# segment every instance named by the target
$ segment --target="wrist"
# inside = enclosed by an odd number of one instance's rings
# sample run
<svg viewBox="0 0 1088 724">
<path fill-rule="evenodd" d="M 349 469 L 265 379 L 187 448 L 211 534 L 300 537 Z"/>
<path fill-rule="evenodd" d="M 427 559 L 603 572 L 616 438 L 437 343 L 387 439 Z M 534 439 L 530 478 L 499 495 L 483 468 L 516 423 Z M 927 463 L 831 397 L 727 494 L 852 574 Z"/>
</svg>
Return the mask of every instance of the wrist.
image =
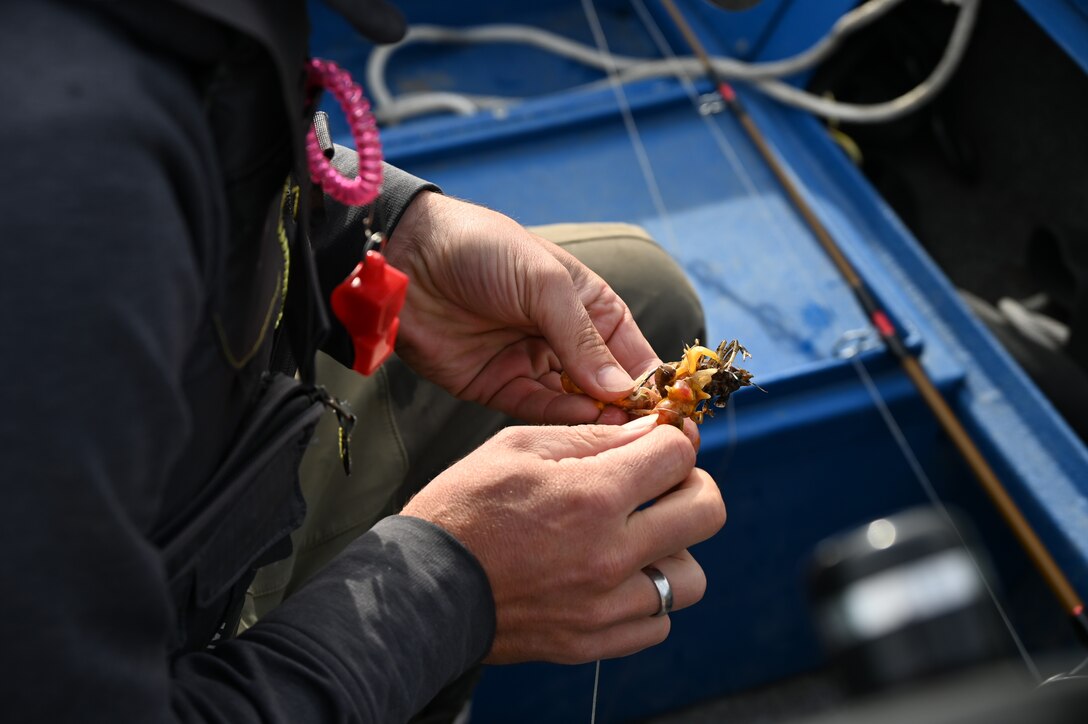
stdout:
<svg viewBox="0 0 1088 724">
<path fill-rule="evenodd" d="M 385 254 L 389 262 L 402 270 L 404 262 L 418 252 L 419 247 L 425 245 L 427 237 L 434 227 L 437 208 L 443 198 L 441 193 L 425 189 L 415 195 L 404 210 L 385 247 Z"/>
</svg>

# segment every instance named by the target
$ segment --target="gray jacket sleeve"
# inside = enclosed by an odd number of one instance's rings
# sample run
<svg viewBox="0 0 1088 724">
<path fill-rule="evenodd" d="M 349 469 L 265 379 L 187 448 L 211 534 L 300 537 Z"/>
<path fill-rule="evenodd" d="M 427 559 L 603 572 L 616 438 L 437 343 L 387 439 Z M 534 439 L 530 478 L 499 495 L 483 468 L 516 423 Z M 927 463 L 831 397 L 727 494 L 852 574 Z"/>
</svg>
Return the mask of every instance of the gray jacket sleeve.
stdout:
<svg viewBox="0 0 1088 724">
<path fill-rule="evenodd" d="M 316 223 L 318 228 L 311 242 L 319 253 L 325 251 L 329 246 L 345 241 L 349 236 L 356 242 L 360 242 L 368 215 L 373 212 L 376 228 L 372 231 L 381 231 L 389 238 L 404 212 L 417 194 L 425 190 L 442 192 L 437 185 L 417 177 L 388 163 L 383 162 L 383 181 L 380 194 L 374 203 L 366 206 L 345 206 L 327 196 L 324 197 L 324 218 L 319 218 Z M 358 155 L 351 149 L 336 144 L 332 165 L 348 178 L 355 178 L 358 172 Z"/>
<path fill-rule="evenodd" d="M 378 523 L 292 597 L 242 636 L 217 647 L 214 652 L 191 654 L 180 659 L 175 675 L 183 685 L 175 703 L 186 719 L 197 718 L 210 703 L 194 696 L 220 693 L 216 720 L 238 722 L 405 721 L 428 702 L 439 689 L 482 658 L 494 634 L 494 612 L 487 578 L 473 556 L 445 531 L 420 519 L 395 515 Z"/>
<path fill-rule="evenodd" d="M 373 211 L 376 228 L 371 231 L 382 231 L 388 240 L 407 207 L 418 194 L 424 191 L 442 192 L 439 187 L 389 164 L 384 163 L 382 192 L 374 204 L 366 206 L 346 206 L 326 196 L 323 201 L 323 208 L 315 213 L 311 238 L 317 260 L 317 271 L 323 299 L 328 300 L 333 290 L 354 268 L 361 259 L 367 218 Z M 321 348 L 347 367 L 351 367 L 354 359 L 354 349 L 349 337 L 330 309 L 326 309 L 332 326 Z M 353 179 L 358 173 L 358 157 L 354 150 L 336 145 L 336 153 L 331 163 L 346 176 Z"/>
</svg>

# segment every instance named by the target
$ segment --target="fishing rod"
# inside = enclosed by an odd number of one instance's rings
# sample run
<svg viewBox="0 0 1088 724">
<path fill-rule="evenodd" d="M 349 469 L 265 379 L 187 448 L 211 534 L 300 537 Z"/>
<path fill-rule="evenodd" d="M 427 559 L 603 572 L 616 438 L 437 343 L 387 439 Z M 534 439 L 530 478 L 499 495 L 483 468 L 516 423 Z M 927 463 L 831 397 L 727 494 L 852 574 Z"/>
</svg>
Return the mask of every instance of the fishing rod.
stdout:
<svg viewBox="0 0 1088 724">
<path fill-rule="evenodd" d="M 1001 515 L 1071 619 L 1083 642 L 1088 642 L 1088 617 L 1082 600 L 983 456 L 956 414 L 945 400 L 918 360 L 905 345 L 902 334 L 804 198 L 731 86 L 717 72 L 704 46 L 673 0 L 660 0 L 703 68 L 725 105 L 742 127 L 795 208 L 845 281 L 887 348 L 892 352 Z"/>
</svg>

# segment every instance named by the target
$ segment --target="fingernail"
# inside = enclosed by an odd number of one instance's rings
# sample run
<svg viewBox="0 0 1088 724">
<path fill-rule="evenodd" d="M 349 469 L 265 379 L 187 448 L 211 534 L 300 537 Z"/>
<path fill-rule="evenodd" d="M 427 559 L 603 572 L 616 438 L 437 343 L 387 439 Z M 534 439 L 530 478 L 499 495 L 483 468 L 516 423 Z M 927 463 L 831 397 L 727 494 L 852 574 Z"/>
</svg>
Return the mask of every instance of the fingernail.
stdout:
<svg viewBox="0 0 1088 724">
<path fill-rule="evenodd" d="M 600 369 L 596 378 L 597 382 L 605 391 L 612 392 L 624 392 L 630 390 L 633 385 L 633 381 L 628 374 L 618 367 L 613 365 L 609 365 Z"/>
<path fill-rule="evenodd" d="M 663 364 L 662 360 L 655 357 L 635 367 L 636 370 L 640 370 L 640 374 L 643 374 L 651 370 L 655 370 Z"/>
</svg>

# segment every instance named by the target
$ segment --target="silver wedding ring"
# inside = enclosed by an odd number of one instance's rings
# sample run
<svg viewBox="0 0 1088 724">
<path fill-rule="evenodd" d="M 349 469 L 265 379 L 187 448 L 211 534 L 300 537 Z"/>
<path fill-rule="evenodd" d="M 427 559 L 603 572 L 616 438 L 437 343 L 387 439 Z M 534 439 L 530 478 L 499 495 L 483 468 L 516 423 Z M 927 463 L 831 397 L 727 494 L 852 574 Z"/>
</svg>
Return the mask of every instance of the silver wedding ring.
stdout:
<svg viewBox="0 0 1088 724">
<path fill-rule="evenodd" d="M 660 603 L 658 611 L 651 616 L 655 617 L 659 617 L 667 615 L 671 612 L 673 605 L 673 595 L 671 587 L 668 580 L 662 572 L 656 568 L 652 567 L 643 568 L 643 571 L 648 576 L 655 586 L 659 595 Z"/>
</svg>

